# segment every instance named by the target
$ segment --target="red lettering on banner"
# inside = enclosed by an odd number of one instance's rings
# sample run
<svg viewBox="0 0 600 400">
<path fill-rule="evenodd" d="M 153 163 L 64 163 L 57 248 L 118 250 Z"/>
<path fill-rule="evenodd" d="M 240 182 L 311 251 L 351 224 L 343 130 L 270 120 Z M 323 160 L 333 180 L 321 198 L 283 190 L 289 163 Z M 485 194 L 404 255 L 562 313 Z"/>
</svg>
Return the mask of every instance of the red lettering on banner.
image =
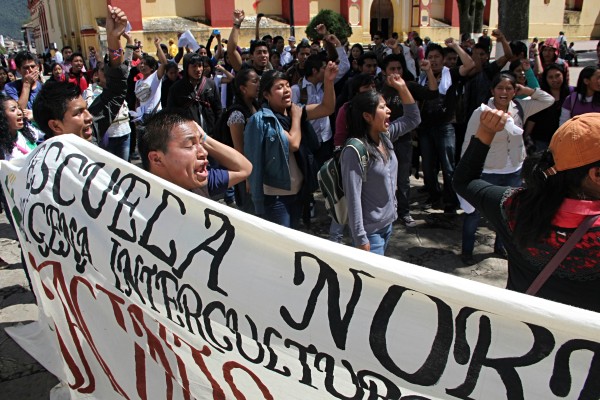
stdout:
<svg viewBox="0 0 600 400">
<path fill-rule="evenodd" d="M 112 305 L 114 315 L 117 322 L 126 333 L 127 331 L 124 321 L 124 316 L 121 307 L 118 305 L 125 305 L 125 300 L 119 296 L 109 291 L 98 284 L 95 286 L 98 290 L 106 294 L 110 301 Z"/>
<path fill-rule="evenodd" d="M 31 253 L 29 253 L 29 260 L 32 267 L 40 273 L 40 271 L 50 265 L 53 273 L 53 283 L 56 290 L 64 295 L 64 300 L 61 299 L 65 317 L 68 325 L 70 334 L 90 382 L 87 387 L 81 388 L 80 385 L 70 385 L 70 387 L 81 393 L 92 393 L 95 389 L 95 379 L 88 362 L 83 352 L 76 330 L 77 327 L 83 335 L 94 355 L 110 381 L 112 386 L 116 392 L 129 399 L 124 390 L 120 387 L 105 361 L 103 359 L 97 349 L 81 313 L 77 299 L 77 290 L 79 282 L 85 284 L 93 295 L 93 287 L 88 281 L 80 277 L 74 277 L 70 283 L 71 295 L 67 288 L 63 273 L 61 263 L 54 261 L 46 261 L 38 265 Z M 50 289 L 44 287 L 47 296 Z M 47 297 L 52 300 L 55 297 L 52 295 Z M 72 322 L 71 314 L 76 321 Z"/>
<path fill-rule="evenodd" d="M 164 325 L 160 324 L 159 327 L 159 336 L 164 342 L 168 349 L 175 355 L 177 362 L 178 371 L 180 372 L 181 382 L 184 398 L 186 400 L 191 400 L 191 395 L 189 385 L 189 380 L 187 376 L 187 372 L 185 364 L 179 355 L 175 352 L 170 344 L 167 340 L 167 330 Z M 173 333 L 174 343 L 177 347 L 181 347 L 181 342 L 177 336 Z"/>
<path fill-rule="evenodd" d="M 155 361 L 161 364 L 165 370 L 165 382 L 167 387 L 166 398 L 171 400 L 173 397 L 173 381 L 174 375 L 164 350 L 159 340 L 159 338 L 154 335 L 146 325 L 144 319 L 143 310 L 135 304 L 130 304 L 127 309 L 130 315 L 136 335 L 142 338 L 145 332 L 148 347 L 150 354 L 154 361 Z"/>
<path fill-rule="evenodd" d="M 240 369 L 246 372 L 254 381 L 257 385 L 263 396 L 266 400 L 273 400 L 273 397 L 268 389 L 256 374 L 246 367 L 238 363 L 233 361 L 228 361 L 223 366 L 223 371 L 224 377 L 226 381 L 229 385 L 234 395 L 237 400 L 246 400 L 246 398 L 242 392 L 238 389 L 233 380 L 233 377 L 231 373 L 233 369 Z"/>
<path fill-rule="evenodd" d="M 145 351 L 135 342 L 135 360 L 136 382 L 136 387 L 138 394 L 142 400 L 147 400 L 146 385 Z"/>
</svg>

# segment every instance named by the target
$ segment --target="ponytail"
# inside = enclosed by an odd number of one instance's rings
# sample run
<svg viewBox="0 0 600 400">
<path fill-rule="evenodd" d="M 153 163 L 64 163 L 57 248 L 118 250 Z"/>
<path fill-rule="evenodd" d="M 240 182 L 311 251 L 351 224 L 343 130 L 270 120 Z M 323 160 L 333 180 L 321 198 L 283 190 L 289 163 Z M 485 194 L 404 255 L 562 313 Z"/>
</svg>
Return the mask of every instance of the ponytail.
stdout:
<svg viewBox="0 0 600 400">
<path fill-rule="evenodd" d="M 564 171 L 560 171 L 553 175 L 545 172 L 555 165 L 552 153 L 548 150 L 530 155 L 524 162 L 522 170 L 522 175 L 526 189 L 517 195 L 517 201 L 513 202 L 515 221 L 513 236 L 515 242 L 520 249 L 525 249 L 536 245 L 550 230 L 552 226 L 552 220 L 565 199 L 581 192 L 581 185 L 591 167 L 600 166 L 600 162 Z"/>
</svg>

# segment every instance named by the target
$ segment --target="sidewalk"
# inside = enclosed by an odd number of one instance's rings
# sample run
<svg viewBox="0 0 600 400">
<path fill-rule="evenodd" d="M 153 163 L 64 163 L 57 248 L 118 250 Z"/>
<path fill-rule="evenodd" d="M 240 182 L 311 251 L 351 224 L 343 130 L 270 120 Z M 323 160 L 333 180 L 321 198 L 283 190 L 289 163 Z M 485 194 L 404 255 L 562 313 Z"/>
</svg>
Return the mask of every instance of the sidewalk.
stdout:
<svg viewBox="0 0 600 400">
<path fill-rule="evenodd" d="M 0 216 L 0 257 L 9 264 L 0 268 L 0 388 L 1 398 L 5 400 L 30 400 L 49 399 L 49 390 L 59 382 L 53 375 L 48 372 L 7 335 L 4 328 L 21 323 L 25 324 L 38 318 L 38 310 L 21 265 L 20 249 L 15 234 L 6 218 L 4 211 Z"/>
</svg>

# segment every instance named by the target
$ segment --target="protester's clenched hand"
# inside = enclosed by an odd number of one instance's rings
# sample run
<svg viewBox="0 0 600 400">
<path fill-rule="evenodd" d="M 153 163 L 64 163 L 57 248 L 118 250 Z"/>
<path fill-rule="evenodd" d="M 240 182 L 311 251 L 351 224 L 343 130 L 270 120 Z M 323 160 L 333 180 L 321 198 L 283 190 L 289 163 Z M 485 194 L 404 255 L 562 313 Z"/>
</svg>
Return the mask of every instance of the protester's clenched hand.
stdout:
<svg viewBox="0 0 600 400">
<path fill-rule="evenodd" d="M 391 74 L 387 76 L 387 84 L 398 91 L 406 87 L 406 84 L 400 74 Z"/>
<path fill-rule="evenodd" d="M 455 48 L 460 45 L 451 37 L 449 38 L 447 38 L 444 42 L 446 46 L 451 48 Z"/>
<path fill-rule="evenodd" d="M 335 62 L 329 61 L 327 64 L 325 71 L 324 78 L 327 81 L 334 81 L 337 75 L 339 70 L 338 66 Z"/>
<path fill-rule="evenodd" d="M 245 18 L 245 14 L 244 10 L 240 9 L 235 9 L 233 12 L 233 20 L 234 24 L 241 24 Z"/>
<path fill-rule="evenodd" d="M 119 8 L 108 5 L 108 13 L 106 21 L 106 29 L 107 35 L 115 37 L 120 37 L 124 32 L 126 28 L 127 24 L 127 17 L 123 11 Z"/>
<path fill-rule="evenodd" d="M 323 24 L 318 24 L 315 28 L 318 34 L 324 37 L 327 35 L 328 35 L 327 27 Z"/>
<path fill-rule="evenodd" d="M 362 245 L 358 245 L 357 248 L 362 249 L 360 250 L 370 251 L 370 244 L 368 241 L 366 244 Z"/>
<path fill-rule="evenodd" d="M 420 67 L 421 71 L 426 72 L 428 72 L 431 68 L 431 66 L 429 60 L 425 60 L 425 59 L 420 62 Z"/>
<path fill-rule="evenodd" d="M 290 107 L 290 115 L 293 121 L 295 119 L 300 120 L 302 115 L 302 106 L 301 108 L 298 104 L 292 103 L 292 105 Z"/>
<path fill-rule="evenodd" d="M 509 114 L 497 109 L 484 110 L 480 117 L 480 124 L 478 129 L 476 135 L 481 141 L 482 143 L 490 145 L 496 133 L 503 130 L 509 115 Z"/>
</svg>

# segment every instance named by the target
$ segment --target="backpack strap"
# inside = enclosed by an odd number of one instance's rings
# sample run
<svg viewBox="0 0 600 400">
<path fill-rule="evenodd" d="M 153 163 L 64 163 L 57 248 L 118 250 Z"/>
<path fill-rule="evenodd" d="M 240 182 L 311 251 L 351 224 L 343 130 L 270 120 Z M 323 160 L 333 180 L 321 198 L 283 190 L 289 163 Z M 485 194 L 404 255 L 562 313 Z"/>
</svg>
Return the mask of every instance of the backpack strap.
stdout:
<svg viewBox="0 0 600 400">
<path fill-rule="evenodd" d="M 517 112 L 520 118 L 523 125 L 525 124 L 525 120 L 524 111 L 523 107 L 521 103 L 515 99 L 514 103 L 517 109 Z"/>
<path fill-rule="evenodd" d="M 343 148 L 350 148 L 354 150 L 358 156 L 361 168 L 362 178 L 363 182 L 367 182 L 367 170 L 369 158 L 369 155 L 365 145 L 360 139 L 356 138 L 348 138 Z"/>
<path fill-rule="evenodd" d="M 206 84 L 207 78 L 203 76 L 200 84 L 196 94 L 197 98 L 200 98 L 200 96 L 202 93 Z"/>
<path fill-rule="evenodd" d="M 600 213 L 596 215 L 588 215 L 571 235 L 568 240 L 564 243 L 532 283 L 525 293 L 531 295 L 535 295 L 557 268 L 560 264 L 569 254 L 578 242 L 593 225 L 596 220 L 600 217 Z"/>
<path fill-rule="evenodd" d="M 308 97 L 308 92 L 307 87 L 302 85 L 302 81 L 301 80 L 299 84 L 300 92 L 299 104 L 307 105 Z"/>
</svg>

